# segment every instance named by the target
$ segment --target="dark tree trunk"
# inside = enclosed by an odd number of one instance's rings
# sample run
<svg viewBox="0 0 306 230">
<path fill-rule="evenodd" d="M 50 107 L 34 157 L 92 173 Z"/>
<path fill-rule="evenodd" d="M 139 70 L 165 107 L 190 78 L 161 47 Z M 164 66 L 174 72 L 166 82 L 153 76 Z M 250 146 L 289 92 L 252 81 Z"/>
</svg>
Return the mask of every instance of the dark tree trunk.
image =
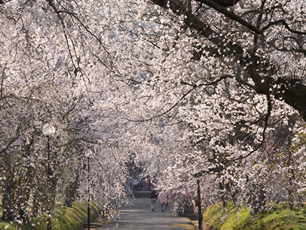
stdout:
<svg viewBox="0 0 306 230">
<path fill-rule="evenodd" d="M 197 179 L 197 194 L 198 198 L 197 198 L 198 214 L 198 220 L 199 230 L 202 230 L 202 224 L 203 220 L 201 207 L 201 196 L 200 185 L 200 181 L 201 180 Z"/>
<path fill-rule="evenodd" d="M 65 205 L 68 207 L 72 207 L 72 204 L 75 199 L 77 193 L 75 187 L 74 183 L 70 183 L 72 184 L 69 184 L 66 188 L 65 194 L 66 192 Z"/>
</svg>

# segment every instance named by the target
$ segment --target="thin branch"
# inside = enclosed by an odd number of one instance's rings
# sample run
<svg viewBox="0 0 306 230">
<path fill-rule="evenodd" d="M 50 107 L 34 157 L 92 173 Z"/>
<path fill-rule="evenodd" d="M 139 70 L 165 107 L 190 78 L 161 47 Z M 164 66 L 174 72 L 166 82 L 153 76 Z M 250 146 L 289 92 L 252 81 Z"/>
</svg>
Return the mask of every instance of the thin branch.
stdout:
<svg viewBox="0 0 306 230">
<path fill-rule="evenodd" d="M 64 31 L 63 35 L 64 34 L 65 39 L 67 46 L 70 58 L 71 58 L 72 63 L 74 67 L 75 70 L 76 68 L 76 66 L 73 60 L 73 55 L 72 55 L 68 39 L 66 32 L 66 28 L 63 18 L 61 16 L 59 11 L 56 7 L 53 2 L 53 0 L 47 0 L 48 4 L 52 7 L 60 21 L 62 25 Z"/>
<path fill-rule="evenodd" d="M 192 88 L 185 93 L 183 95 L 176 103 L 167 110 L 164 112 L 158 115 L 153 116 L 155 117 L 160 117 L 164 115 L 169 112 L 179 104 L 179 102 L 180 102 L 195 89 L 197 86 L 193 86 Z"/>
<path fill-rule="evenodd" d="M 219 166 L 212 168 L 208 168 L 208 170 L 202 170 L 199 172 L 191 175 L 194 177 L 197 178 L 204 175 L 208 175 L 210 174 L 217 173 L 223 170 L 224 168 L 223 166 L 219 165 Z"/>
<path fill-rule="evenodd" d="M 241 156 L 232 160 L 231 160 L 230 164 L 238 160 L 240 160 L 244 159 L 248 157 L 258 150 L 258 149 L 262 147 L 265 141 L 265 138 L 266 130 L 268 126 L 268 121 L 271 114 L 272 108 L 272 104 L 270 94 L 269 92 L 266 96 L 267 98 L 267 109 L 268 109 L 267 113 L 265 117 L 265 122 L 263 131 L 263 135 L 261 143 L 252 151 L 249 153 L 243 156 Z"/>
<path fill-rule="evenodd" d="M 232 12 L 228 11 L 225 7 L 223 7 L 216 3 L 210 0 L 198 0 L 198 1 L 207 5 L 213 8 L 217 11 L 221 13 L 235 21 L 243 25 L 249 29 L 257 34 L 262 34 L 263 32 L 256 27 L 251 24 Z"/>
<path fill-rule="evenodd" d="M 61 13 L 65 13 L 71 16 L 76 19 L 85 30 L 92 36 L 96 39 L 103 48 L 107 54 L 109 54 L 108 50 L 106 48 L 101 40 L 101 39 L 98 38 L 94 33 L 89 30 L 87 26 L 85 26 L 85 24 L 77 17 L 75 13 L 67 11 L 68 10 L 61 10 L 56 12 Z M 49 1 L 51 0 L 47 0 Z"/>
<path fill-rule="evenodd" d="M 12 0 L 0 0 L 0 5 L 3 4 L 5 4 L 11 1 Z"/>
<path fill-rule="evenodd" d="M 191 84 L 187 82 L 183 81 L 179 82 L 183 85 L 188 85 L 194 87 L 198 87 L 207 86 L 214 85 L 225 79 L 230 78 L 234 78 L 234 76 L 228 75 L 224 75 L 222 76 L 218 79 L 214 81 L 207 83 L 203 83 L 198 85 L 196 84 Z"/>
<path fill-rule="evenodd" d="M 263 27 L 261 31 L 262 31 L 262 33 L 270 27 L 274 25 L 276 25 L 280 24 L 284 25 L 286 29 L 293 33 L 297 34 L 306 35 L 306 32 L 299 31 L 291 29 L 288 24 L 287 24 L 285 20 L 282 19 L 282 20 L 275 21 L 268 24 L 267 26 Z"/>
<path fill-rule="evenodd" d="M 186 85 L 194 86 L 198 87 L 214 85 L 225 79 L 229 79 L 228 78 L 232 79 L 236 79 L 237 81 L 238 82 L 244 85 L 249 87 L 254 90 L 255 90 L 255 87 L 252 85 L 246 82 L 240 78 L 230 75 L 224 75 L 222 76 L 218 79 L 214 81 L 207 83 L 203 83 L 198 85 L 194 84 L 191 84 L 187 82 L 183 81 L 181 81 L 181 84 Z"/>
<path fill-rule="evenodd" d="M 4 81 L 5 73 L 6 66 L 4 66 L 2 72 L 2 76 L 0 86 L 0 99 L 4 98 L 3 97 L 3 85 Z"/>
<path fill-rule="evenodd" d="M 263 14 L 264 10 L 263 12 L 264 9 L 264 6 L 266 2 L 266 0 L 263 0 L 261 6 L 259 15 L 257 21 L 257 27 L 259 27 L 262 19 Z"/>
<path fill-rule="evenodd" d="M 238 82 L 247 86 L 253 89 L 254 89 L 254 86 L 251 85 L 241 79 L 238 79 L 238 78 L 231 75 L 223 75 L 218 79 L 214 81 L 207 83 L 198 84 L 193 84 L 183 81 L 179 82 L 183 85 L 187 85 L 192 87 L 192 88 L 182 95 L 182 97 L 175 103 L 169 108 L 165 111 L 159 114 L 146 119 L 137 120 L 133 120 L 127 119 L 128 121 L 135 122 L 141 122 L 150 121 L 154 118 L 155 118 L 163 116 L 172 110 L 176 107 L 177 107 L 180 102 L 189 94 L 195 89 L 199 87 L 205 86 L 209 86 L 214 85 L 225 79 L 230 78 L 232 79 L 236 78 Z"/>
<path fill-rule="evenodd" d="M 196 88 L 198 87 L 195 85 L 193 85 L 193 87 L 185 93 L 183 95 L 180 99 L 169 108 L 165 111 L 159 114 L 155 115 L 153 115 L 152 117 L 145 119 L 137 120 L 125 119 L 131 122 L 142 122 L 151 121 L 155 118 L 163 116 L 168 113 L 178 105 L 182 100 Z"/>
</svg>

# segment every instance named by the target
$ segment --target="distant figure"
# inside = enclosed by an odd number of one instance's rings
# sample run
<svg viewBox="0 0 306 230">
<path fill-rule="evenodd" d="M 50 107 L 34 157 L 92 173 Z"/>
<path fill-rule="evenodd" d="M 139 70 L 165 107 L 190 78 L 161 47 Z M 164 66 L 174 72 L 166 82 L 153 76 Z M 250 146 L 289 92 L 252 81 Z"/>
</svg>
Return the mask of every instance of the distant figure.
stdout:
<svg viewBox="0 0 306 230">
<path fill-rule="evenodd" d="M 151 211 L 155 211 L 156 204 L 158 195 L 157 192 L 158 191 L 153 190 L 151 193 L 151 197 L 150 195 L 151 201 Z"/>
<path fill-rule="evenodd" d="M 149 180 L 147 179 L 146 178 L 144 183 L 145 187 L 145 190 L 149 190 Z"/>
<path fill-rule="evenodd" d="M 133 179 L 133 188 L 132 189 L 133 191 L 137 189 L 138 188 L 136 188 L 138 183 L 137 179 Z"/>
<path fill-rule="evenodd" d="M 160 193 L 158 197 L 158 201 L 161 205 L 161 211 L 164 212 L 164 211 L 166 212 L 168 207 L 168 203 L 166 194 L 163 192 L 161 193 Z"/>
</svg>

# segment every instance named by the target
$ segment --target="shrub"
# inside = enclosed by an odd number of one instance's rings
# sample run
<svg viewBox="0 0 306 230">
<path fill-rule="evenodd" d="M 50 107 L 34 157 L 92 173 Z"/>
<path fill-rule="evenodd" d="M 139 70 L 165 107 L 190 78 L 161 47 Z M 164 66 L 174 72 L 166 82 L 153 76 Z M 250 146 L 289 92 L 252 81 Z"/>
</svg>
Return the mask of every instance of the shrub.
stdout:
<svg viewBox="0 0 306 230">
<path fill-rule="evenodd" d="M 81 228 L 83 224 L 87 221 L 87 204 L 84 202 L 74 202 L 71 208 L 67 207 L 57 207 L 52 213 L 52 230 L 73 230 L 73 229 L 77 230 Z M 31 218 L 29 223 L 21 225 L 23 230 L 39 230 L 48 228 L 46 224 L 47 215 L 43 214 L 36 218 Z M 19 229 L 20 225 L 16 223 L 5 222 L 0 220 L 0 230 L 14 230 Z M 98 215 L 100 210 L 98 206 L 92 202 L 91 205 L 91 220 Z"/>
<path fill-rule="evenodd" d="M 304 207 L 300 206 L 300 210 L 297 206 L 294 210 L 290 210 L 289 205 L 285 204 L 274 204 L 271 210 L 267 212 L 261 212 L 257 214 L 251 214 L 249 208 L 245 207 L 240 207 L 236 206 L 232 203 L 229 203 L 228 207 L 224 208 L 221 203 L 210 206 L 204 213 L 203 216 L 204 223 L 206 223 L 208 229 L 223 230 L 260 230 L 273 229 L 278 230 L 283 229 L 306 230 L 306 215 Z"/>
</svg>

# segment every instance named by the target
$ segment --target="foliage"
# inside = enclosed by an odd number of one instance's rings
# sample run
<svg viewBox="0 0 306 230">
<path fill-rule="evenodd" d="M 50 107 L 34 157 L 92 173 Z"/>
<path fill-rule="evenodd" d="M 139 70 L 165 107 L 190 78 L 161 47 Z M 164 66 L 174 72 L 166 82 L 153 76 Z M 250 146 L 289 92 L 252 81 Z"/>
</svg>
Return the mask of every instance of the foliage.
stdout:
<svg viewBox="0 0 306 230">
<path fill-rule="evenodd" d="M 167 135 L 160 136 L 158 147 L 164 142 L 161 151 L 165 153 L 154 164 L 162 158 L 164 167 L 161 173 L 153 170 L 152 175 L 159 175 L 158 189 L 164 190 L 172 198 L 183 196 L 187 199 L 195 196 L 195 177 L 202 177 L 202 194 L 205 204 L 231 200 L 241 204 L 245 202 L 256 212 L 266 208 L 267 202 L 272 201 L 278 196 L 293 203 L 297 202 L 300 195 L 298 190 L 305 185 L 303 165 L 305 151 L 292 148 L 292 140 L 300 129 L 305 131 L 305 69 L 299 62 L 305 63 L 305 25 L 299 24 L 306 19 L 296 12 L 304 10 L 304 1 L 294 4 L 287 4 L 282 1 L 243 1 L 228 8 L 224 8 L 205 0 L 183 1 L 171 0 L 169 1 L 152 1 L 152 6 L 137 12 L 144 21 L 140 31 L 135 37 L 145 37 L 155 45 L 151 50 L 157 54 L 149 66 L 158 66 L 142 83 L 139 87 L 143 93 L 141 98 L 147 98 L 145 115 L 141 114 L 137 120 L 147 121 L 159 125 L 156 131 L 156 138 L 161 132 Z M 301 54 L 298 49 L 287 49 L 296 45 L 303 50 Z M 153 145 L 154 141 L 148 138 L 148 142 Z M 286 61 L 279 58 L 284 56 L 285 51 Z"/>
<path fill-rule="evenodd" d="M 3 219 L 15 221 L 26 221 L 30 216 L 54 209 L 56 192 L 67 192 L 70 202 L 78 197 L 84 198 L 89 190 L 96 202 L 103 208 L 111 208 L 126 200 L 129 191 L 126 185 L 128 170 L 125 164 L 131 154 L 136 154 L 135 161 L 158 182 L 159 189 L 164 190 L 171 198 L 189 200 L 195 197 L 195 180 L 200 177 L 203 204 L 207 205 L 222 200 L 225 206 L 227 201 L 248 205 L 252 212 L 258 212 L 277 196 L 289 201 L 291 209 L 305 187 L 305 143 L 304 139 L 306 114 L 305 48 L 306 26 L 304 1 L 262 0 L 242 0 L 238 1 L 208 0 L 89 0 L 84 2 L 44 0 L 0 1 L 0 21 L 1 25 L 0 52 L 0 185 L 5 193 L 4 212 Z M 42 134 L 42 126 L 49 123 L 56 128 L 55 135 L 46 137 Z M 89 165 L 85 154 L 90 148 L 94 153 Z"/>
<path fill-rule="evenodd" d="M 52 213 L 52 229 L 65 230 L 80 229 L 83 225 L 83 224 L 87 222 L 87 202 L 74 202 L 71 208 L 67 207 L 57 207 Z M 46 229 L 47 227 L 46 223 L 47 217 L 44 213 L 37 218 L 32 217 L 29 222 L 30 223 L 24 224 L 20 224 L 2 221 L 0 224 L 0 229 L 12 229 L 21 228 L 25 230 L 35 230 Z M 91 221 L 99 214 L 100 210 L 98 206 L 93 202 L 91 202 Z"/>
<path fill-rule="evenodd" d="M 271 205 L 270 209 L 257 214 L 251 214 L 249 209 L 245 206 L 240 207 L 236 206 L 232 203 L 229 203 L 228 207 L 224 208 L 221 203 L 212 205 L 203 213 L 204 223 L 208 229 L 225 229 L 229 230 L 248 229 L 258 230 L 262 229 L 306 229 L 305 225 L 306 223 L 306 216 L 303 207 L 304 205 L 300 206 L 296 206 L 294 210 L 289 210 L 289 205 L 285 204 L 275 204 Z"/>
</svg>

